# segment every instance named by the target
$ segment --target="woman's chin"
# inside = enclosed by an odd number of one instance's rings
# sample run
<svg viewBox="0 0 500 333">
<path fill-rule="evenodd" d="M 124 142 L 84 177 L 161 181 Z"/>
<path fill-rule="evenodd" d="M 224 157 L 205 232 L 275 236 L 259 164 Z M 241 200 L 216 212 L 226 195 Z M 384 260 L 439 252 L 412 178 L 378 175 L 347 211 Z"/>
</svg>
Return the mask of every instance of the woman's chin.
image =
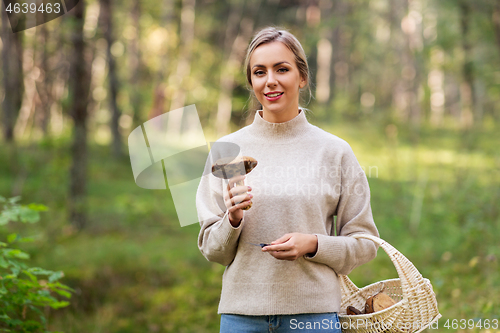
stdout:
<svg viewBox="0 0 500 333">
<path fill-rule="evenodd" d="M 274 114 L 282 114 L 285 110 L 285 108 L 283 106 L 275 104 L 269 104 L 267 103 L 263 105 L 263 110 L 266 111 L 270 112 Z"/>
</svg>

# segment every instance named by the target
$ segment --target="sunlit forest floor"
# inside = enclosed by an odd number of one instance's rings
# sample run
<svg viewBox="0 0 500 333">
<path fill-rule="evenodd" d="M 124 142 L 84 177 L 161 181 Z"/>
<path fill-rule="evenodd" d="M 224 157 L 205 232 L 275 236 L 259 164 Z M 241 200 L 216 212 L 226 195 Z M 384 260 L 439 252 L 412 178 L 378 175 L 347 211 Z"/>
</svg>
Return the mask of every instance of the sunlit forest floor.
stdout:
<svg viewBox="0 0 500 333">
<path fill-rule="evenodd" d="M 128 157 L 118 160 L 110 158 L 108 147 L 91 145 L 89 157 L 89 222 L 86 230 L 78 234 L 66 221 L 66 205 L 70 162 L 69 141 L 63 138 L 11 149 L 0 147 L 0 160 L 9 162 L 0 164 L 0 195 L 8 197 L 13 193 L 22 195 L 22 204 L 36 202 L 50 207 L 37 225 L 9 225 L 9 231 L 15 230 L 24 236 L 36 236 L 36 242 L 23 245 L 31 255 L 34 266 L 65 271 L 63 282 L 76 289 L 69 307 L 57 310 L 46 309 L 50 330 L 70 333 L 95 332 L 218 332 L 219 318 L 217 311 L 223 266 L 206 261 L 197 248 L 198 225 L 180 227 L 169 191 L 141 189 L 135 185 Z M 475 132 L 465 133 L 451 129 L 434 130 L 423 128 L 418 134 L 409 128 L 344 122 L 331 126 L 318 126 L 348 141 L 366 172 L 370 183 L 372 211 L 381 236 L 413 262 L 423 276 L 431 279 L 442 316 L 437 332 L 458 331 L 444 326 L 448 320 L 457 320 L 460 332 L 460 321 L 474 319 L 476 324 L 481 320 L 500 320 L 500 249 L 499 245 L 500 227 L 500 154 L 498 150 L 500 130 L 491 126 Z M 381 248 L 375 260 L 356 269 L 349 277 L 360 287 L 382 280 L 397 277 L 396 269 Z M 473 331 L 496 332 L 500 330 L 482 326 Z"/>
</svg>

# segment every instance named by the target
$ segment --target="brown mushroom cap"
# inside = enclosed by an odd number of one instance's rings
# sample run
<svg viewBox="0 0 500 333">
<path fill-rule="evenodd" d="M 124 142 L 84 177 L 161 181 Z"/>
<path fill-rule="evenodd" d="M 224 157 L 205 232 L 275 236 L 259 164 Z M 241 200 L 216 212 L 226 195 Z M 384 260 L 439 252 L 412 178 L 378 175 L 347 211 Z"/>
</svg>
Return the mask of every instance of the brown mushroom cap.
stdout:
<svg viewBox="0 0 500 333">
<path fill-rule="evenodd" d="M 216 161 L 212 166 L 212 171 L 213 175 L 219 178 L 228 179 L 238 175 L 243 175 L 247 174 L 253 170 L 257 166 L 257 162 L 254 158 L 246 156 L 237 156 L 236 158 L 232 157 L 222 158 Z"/>
</svg>

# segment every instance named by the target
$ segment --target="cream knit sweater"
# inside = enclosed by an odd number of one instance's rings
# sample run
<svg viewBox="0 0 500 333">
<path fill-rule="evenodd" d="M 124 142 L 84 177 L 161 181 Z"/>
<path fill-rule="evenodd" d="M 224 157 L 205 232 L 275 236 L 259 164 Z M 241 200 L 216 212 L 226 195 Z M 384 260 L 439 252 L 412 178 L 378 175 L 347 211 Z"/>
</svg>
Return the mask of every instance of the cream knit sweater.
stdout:
<svg viewBox="0 0 500 333">
<path fill-rule="evenodd" d="M 252 187 L 253 205 L 245 214 L 240 224 L 236 229 L 230 224 L 223 197 L 228 182 L 210 174 L 211 165 L 219 158 L 231 153 L 212 148 L 205 167 L 205 175 L 201 178 L 196 197 L 198 215 L 201 226 L 198 241 L 199 249 L 208 260 L 227 266 L 223 275 L 223 283 L 218 312 L 249 315 L 265 315 L 340 312 L 341 291 L 337 274 L 348 274 L 356 267 L 373 259 L 376 255 L 377 246 L 369 240 L 357 240 L 349 236 L 360 232 L 379 236 L 371 213 L 369 185 L 365 174 L 347 142 L 309 123 L 304 111 L 300 110 L 299 114 L 291 120 L 283 123 L 271 123 L 263 119 L 260 110 L 256 114 L 252 124 L 221 138 L 217 142 L 228 142 L 237 144 L 241 150 L 241 155 L 254 157 L 258 162 L 257 166 L 246 178 L 246 184 Z M 312 257 L 304 256 L 293 261 L 279 260 L 250 243 L 269 243 L 287 233 L 294 232 L 316 234 L 318 241 L 317 251 Z M 334 215 L 336 215 L 336 237 L 334 230 Z"/>
</svg>

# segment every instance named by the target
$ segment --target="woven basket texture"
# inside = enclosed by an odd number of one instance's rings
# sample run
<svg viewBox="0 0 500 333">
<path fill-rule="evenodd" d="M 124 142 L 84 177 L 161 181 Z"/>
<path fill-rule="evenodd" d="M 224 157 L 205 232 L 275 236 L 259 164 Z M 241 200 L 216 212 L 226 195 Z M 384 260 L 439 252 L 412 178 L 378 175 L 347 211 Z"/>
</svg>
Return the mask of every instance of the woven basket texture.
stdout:
<svg viewBox="0 0 500 333">
<path fill-rule="evenodd" d="M 430 281 L 422 276 L 413 264 L 403 255 L 392 246 L 380 238 L 370 235 L 358 234 L 351 236 L 358 239 L 362 238 L 372 240 L 386 252 L 396 268 L 399 278 L 380 281 L 360 289 L 345 275 L 339 275 L 342 294 L 341 309 L 339 316 L 341 327 L 343 333 L 387 333 L 391 332 L 406 333 L 418 333 L 427 328 L 441 317 L 438 310 L 437 301 Z M 346 309 L 349 305 L 363 311 L 367 299 L 382 291 L 397 302 L 390 307 L 372 314 L 352 315 L 346 315 Z"/>
</svg>

